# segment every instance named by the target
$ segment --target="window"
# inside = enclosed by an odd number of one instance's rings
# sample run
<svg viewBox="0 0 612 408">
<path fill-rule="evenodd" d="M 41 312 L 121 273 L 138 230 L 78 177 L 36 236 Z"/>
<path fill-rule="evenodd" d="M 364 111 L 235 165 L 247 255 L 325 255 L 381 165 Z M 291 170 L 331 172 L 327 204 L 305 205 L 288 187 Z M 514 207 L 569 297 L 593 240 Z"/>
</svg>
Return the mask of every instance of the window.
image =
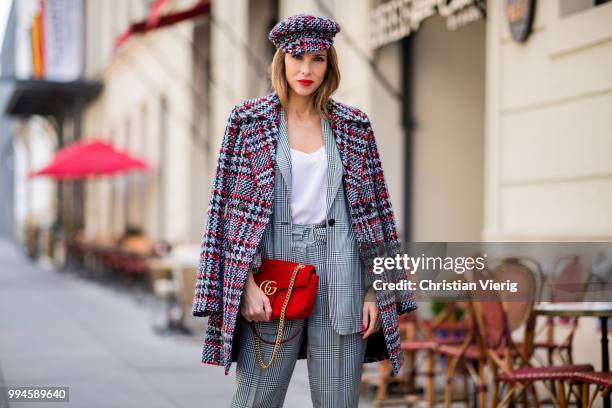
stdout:
<svg viewBox="0 0 612 408">
<path fill-rule="evenodd" d="M 559 7 L 560 14 L 562 17 L 577 13 L 608 2 L 612 0 L 560 0 Z"/>
<path fill-rule="evenodd" d="M 612 36 L 612 0 L 558 0 L 554 5 L 558 7 L 556 11 L 557 18 L 551 19 L 550 29 L 546 30 L 549 57 L 557 57 L 610 40 Z"/>
</svg>

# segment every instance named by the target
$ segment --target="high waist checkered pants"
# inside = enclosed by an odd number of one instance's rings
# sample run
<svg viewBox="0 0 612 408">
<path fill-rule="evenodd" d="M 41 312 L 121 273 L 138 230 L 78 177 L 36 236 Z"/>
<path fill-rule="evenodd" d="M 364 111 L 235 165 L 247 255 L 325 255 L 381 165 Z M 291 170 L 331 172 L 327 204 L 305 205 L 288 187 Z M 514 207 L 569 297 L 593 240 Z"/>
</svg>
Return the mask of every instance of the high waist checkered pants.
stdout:
<svg viewBox="0 0 612 408">
<path fill-rule="evenodd" d="M 319 279 L 317 297 L 311 317 L 307 320 L 286 320 L 283 340 L 301 330 L 295 338 L 283 344 L 273 365 L 267 369 L 262 369 L 257 361 L 255 351 L 255 335 L 247 322 L 241 315 L 238 330 L 241 330 L 239 351 L 236 370 L 237 386 L 231 407 L 275 408 L 282 407 L 303 338 L 307 335 L 307 366 L 313 407 L 345 408 L 358 406 L 360 381 L 366 342 L 360 333 L 340 335 L 331 327 L 327 290 L 327 278 L 324 264 L 326 249 L 325 228 L 314 224 L 304 225 L 292 224 L 292 249 L 296 261 L 315 265 Z M 260 332 L 263 338 L 270 342 L 274 341 L 278 324 L 278 319 L 268 322 L 258 322 Z M 261 342 L 261 349 L 264 362 L 268 363 L 274 345 Z"/>
</svg>

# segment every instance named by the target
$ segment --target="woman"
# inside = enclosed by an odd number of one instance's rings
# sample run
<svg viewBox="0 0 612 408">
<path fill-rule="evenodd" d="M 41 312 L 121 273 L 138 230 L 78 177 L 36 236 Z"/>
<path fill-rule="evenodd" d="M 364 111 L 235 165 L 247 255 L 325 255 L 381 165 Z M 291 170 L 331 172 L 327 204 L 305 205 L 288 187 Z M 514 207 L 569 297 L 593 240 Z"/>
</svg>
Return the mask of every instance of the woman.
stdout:
<svg viewBox="0 0 612 408">
<path fill-rule="evenodd" d="M 357 405 L 362 363 L 390 358 L 396 373 L 403 363 L 399 347 L 398 315 L 417 308 L 410 293 L 373 291 L 371 283 L 374 278 L 369 269 L 375 256 L 391 256 L 398 252 L 399 246 L 394 217 L 371 125 L 367 116 L 359 110 L 333 100 L 329 96 L 338 88 L 340 77 L 333 38 L 340 29 L 337 23 L 329 19 L 300 14 L 281 21 L 270 31 L 269 38 L 277 48 L 271 67 L 273 93 L 243 102 L 232 109 L 222 144 L 209 207 L 192 314 L 209 318 L 202 359 L 204 363 L 224 365 L 226 375 L 233 361 L 237 361 L 237 387 L 232 403 L 233 407 L 271 407 L 282 406 L 296 359 L 307 358 L 312 401 L 315 407 L 351 407 Z M 285 340 L 275 362 L 268 368 L 262 368 L 256 356 L 255 343 L 258 336 L 264 361 L 269 361 L 279 320 L 271 320 L 271 304 L 254 279 L 262 258 L 287 260 L 315 265 L 319 280 L 315 305 L 309 320 L 287 320 L 283 335 Z M 253 329 L 252 322 L 257 324 L 259 335 Z"/>
</svg>

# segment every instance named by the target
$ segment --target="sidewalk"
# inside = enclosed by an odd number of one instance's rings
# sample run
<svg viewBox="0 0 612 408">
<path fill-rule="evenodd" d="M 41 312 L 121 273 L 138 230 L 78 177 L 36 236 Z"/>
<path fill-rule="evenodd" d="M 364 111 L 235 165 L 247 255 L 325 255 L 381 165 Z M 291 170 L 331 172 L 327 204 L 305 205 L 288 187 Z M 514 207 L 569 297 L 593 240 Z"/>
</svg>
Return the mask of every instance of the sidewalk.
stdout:
<svg viewBox="0 0 612 408">
<path fill-rule="evenodd" d="M 227 407 L 233 393 L 235 364 L 229 376 L 225 376 L 221 367 L 205 365 L 200 362 L 202 331 L 193 336 L 159 336 L 151 329 L 156 322 L 154 306 L 149 298 L 136 297 L 78 277 L 73 274 L 47 270 L 27 260 L 20 250 L 10 243 L 0 240 L 0 380 L 4 379 L 5 385 L 34 386 L 70 386 L 70 403 L 12 403 L 11 407 L 100 407 L 186 407 Z M 305 361 L 298 361 L 287 396 L 285 407 L 311 407 Z"/>
</svg>

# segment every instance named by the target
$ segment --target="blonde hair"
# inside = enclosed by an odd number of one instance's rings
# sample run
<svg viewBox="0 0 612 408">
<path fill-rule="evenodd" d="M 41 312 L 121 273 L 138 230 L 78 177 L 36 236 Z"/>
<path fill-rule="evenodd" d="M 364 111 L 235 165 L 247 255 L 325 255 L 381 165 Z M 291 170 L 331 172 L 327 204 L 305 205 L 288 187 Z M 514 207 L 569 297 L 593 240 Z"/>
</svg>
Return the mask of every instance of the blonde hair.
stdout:
<svg viewBox="0 0 612 408">
<path fill-rule="evenodd" d="M 323 80 L 321 84 L 315 92 L 313 100 L 314 109 L 327 115 L 327 106 L 329 99 L 334 92 L 338 89 L 340 81 L 340 73 L 337 55 L 336 51 L 333 45 L 327 50 L 328 62 L 327 69 Z M 282 106 L 286 110 L 288 106 L 289 96 L 289 86 L 285 74 L 285 52 L 279 48 L 274 55 L 270 68 L 272 87 L 279 97 Z"/>
</svg>

